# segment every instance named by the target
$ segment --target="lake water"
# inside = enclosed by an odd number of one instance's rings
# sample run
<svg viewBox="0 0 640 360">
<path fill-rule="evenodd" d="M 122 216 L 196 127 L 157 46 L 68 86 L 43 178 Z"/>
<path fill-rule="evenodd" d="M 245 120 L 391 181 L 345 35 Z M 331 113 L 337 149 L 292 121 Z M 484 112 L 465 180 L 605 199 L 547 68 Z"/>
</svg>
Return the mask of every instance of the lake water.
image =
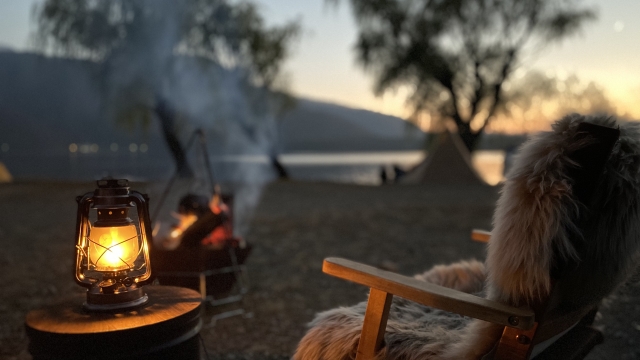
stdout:
<svg viewBox="0 0 640 360">
<path fill-rule="evenodd" d="M 83 154 L 49 154 L 45 156 L 3 154 L 1 160 L 15 179 L 93 180 L 108 175 L 116 177 L 125 177 L 135 180 L 166 181 L 173 173 L 173 162 L 164 154 L 115 154 L 98 152 Z M 318 153 L 296 153 L 282 154 L 279 159 L 288 171 L 292 179 L 316 181 L 329 181 L 370 185 L 381 184 L 380 174 L 382 166 L 387 168 L 390 174 L 394 165 L 406 170 L 423 160 L 425 156 L 424 151 L 391 151 L 386 152 Z M 215 174 L 229 173 L 230 169 L 245 168 L 244 174 L 270 173 L 269 159 L 265 156 L 240 156 L 213 156 L 211 159 Z M 476 151 L 472 158 L 472 163 L 480 175 L 490 184 L 497 184 L 502 178 L 504 151 Z"/>
<path fill-rule="evenodd" d="M 368 185 L 377 185 L 381 183 L 381 171 L 383 167 L 387 168 L 388 173 L 391 173 L 394 165 L 406 170 L 424 160 L 426 155 L 425 151 L 362 152 L 338 153 L 304 153 L 284 154 L 280 155 L 280 161 L 287 169 L 293 179 L 330 181 Z M 480 176 L 488 183 L 494 185 L 503 179 L 504 159 L 505 155 L 503 151 L 476 151 L 472 156 L 472 164 Z M 225 157 L 213 157 L 212 162 L 242 162 L 268 165 L 268 159 L 263 156 L 227 156 Z"/>
</svg>

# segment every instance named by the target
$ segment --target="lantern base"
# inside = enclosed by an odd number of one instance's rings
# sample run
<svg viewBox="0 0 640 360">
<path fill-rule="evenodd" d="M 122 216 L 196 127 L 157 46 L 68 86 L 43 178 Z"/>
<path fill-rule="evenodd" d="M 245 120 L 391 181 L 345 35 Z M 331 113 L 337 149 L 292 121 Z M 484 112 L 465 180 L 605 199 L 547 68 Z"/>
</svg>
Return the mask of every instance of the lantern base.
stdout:
<svg viewBox="0 0 640 360">
<path fill-rule="evenodd" d="M 110 294 L 98 293 L 92 293 L 89 289 L 87 292 L 87 301 L 82 305 L 85 310 L 97 312 L 110 312 L 130 309 L 142 306 L 148 302 L 148 297 L 140 287 L 123 292 Z"/>
</svg>

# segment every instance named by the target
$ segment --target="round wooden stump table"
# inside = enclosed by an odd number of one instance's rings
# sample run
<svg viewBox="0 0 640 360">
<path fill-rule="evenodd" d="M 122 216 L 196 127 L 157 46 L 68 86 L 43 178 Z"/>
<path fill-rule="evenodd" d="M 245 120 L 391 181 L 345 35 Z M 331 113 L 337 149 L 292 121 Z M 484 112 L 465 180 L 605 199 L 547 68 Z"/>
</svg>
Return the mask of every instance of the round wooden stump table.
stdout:
<svg viewBox="0 0 640 360">
<path fill-rule="evenodd" d="M 166 286 L 146 286 L 142 288 L 149 297 L 148 303 L 143 307 L 120 313 L 103 313 L 89 312 L 83 309 L 82 305 L 85 300 L 85 294 L 79 294 L 60 303 L 46 308 L 30 311 L 26 317 L 26 331 L 29 338 L 29 350 L 34 360 L 55 359 L 194 359 L 199 359 L 198 333 L 202 324 L 200 317 L 201 296 L 198 292 L 185 288 Z"/>
</svg>

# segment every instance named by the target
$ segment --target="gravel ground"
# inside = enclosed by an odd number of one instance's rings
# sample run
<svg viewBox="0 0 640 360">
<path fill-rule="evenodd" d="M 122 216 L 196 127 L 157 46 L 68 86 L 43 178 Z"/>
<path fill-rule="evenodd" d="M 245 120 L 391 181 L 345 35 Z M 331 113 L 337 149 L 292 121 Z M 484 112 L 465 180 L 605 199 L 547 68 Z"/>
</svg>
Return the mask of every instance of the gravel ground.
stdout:
<svg viewBox="0 0 640 360">
<path fill-rule="evenodd" d="M 490 228 L 491 216 L 498 189 L 484 186 L 451 187 L 395 186 L 374 187 L 325 183 L 279 182 L 266 187 L 246 239 L 255 245 L 247 264 L 251 287 L 243 305 L 254 315 L 250 318 L 236 317 L 220 320 L 214 327 L 203 329 L 201 335 L 210 359 L 288 359 L 305 331 L 305 326 L 316 312 L 338 306 L 355 304 L 365 298 L 367 289 L 321 274 L 321 264 L 324 257 L 339 256 L 375 265 L 395 266 L 399 272 L 408 275 L 420 272 L 436 264 L 471 258 L 484 258 L 484 246 L 469 240 L 469 230 L 475 227 Z M 94 188 L 94 184 L 48 183 L 13 183 L 0 186 L 0 308 L 0 359 L 29 359 L 23 321 L 27 311 L 55 302 L 70 292 L 83 292 L 71 278 L 76 196 Z M 605 343 L 597 347 L 587 359 L 640 359 L 640 286 L 627 286 L 604 301 L 597 323 L 605 332 Z M 134 184 L 135 189 L 148 192 L 152 199 L 158 196 L 158 185 Z"/>
</svg>

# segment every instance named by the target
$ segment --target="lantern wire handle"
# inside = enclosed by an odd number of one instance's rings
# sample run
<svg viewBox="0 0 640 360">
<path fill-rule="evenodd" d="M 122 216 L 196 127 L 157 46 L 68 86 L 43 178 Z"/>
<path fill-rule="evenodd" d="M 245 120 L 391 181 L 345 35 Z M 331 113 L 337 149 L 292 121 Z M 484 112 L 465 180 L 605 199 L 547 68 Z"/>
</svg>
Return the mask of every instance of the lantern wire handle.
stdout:
<svg viewBox="0 0 640 360">
<path fill-rule="evenodd" d="M 88 256 L 84 249 L 85 248 L 80 247 L 82 246 L 76 245 L 76 248 L 81 251 L 84 257 L 88 258 Z"/>
</svg>

